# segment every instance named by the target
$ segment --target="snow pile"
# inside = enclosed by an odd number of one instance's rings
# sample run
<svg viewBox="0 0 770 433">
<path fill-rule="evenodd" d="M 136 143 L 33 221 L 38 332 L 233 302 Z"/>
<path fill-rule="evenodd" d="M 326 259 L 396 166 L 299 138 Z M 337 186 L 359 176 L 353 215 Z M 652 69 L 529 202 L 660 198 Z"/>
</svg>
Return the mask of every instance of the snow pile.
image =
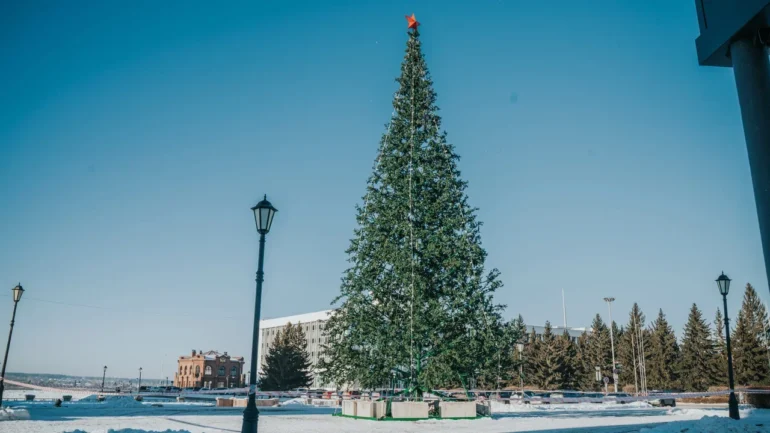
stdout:
<svg viewBox="0 0 770 433">
<path fill-rule="evenodd" d="M 170 429 L 163 431 L 151 431 L 140 429 L 125 428 L 120 430 L 110 429 L 109 428 L 108 433 L 191 433 L 187 430 L 170 430 Z M 88 433 L 81 430 L 75 430 L 68 432 L 62 432 L 65 433 Z"/>
<path fill-rule="evenodd" d="M 734 420 L 727 417 L 711 416 L 707 416 L 695 421 L 689 421 L 673 422 L 665 424 L 649 429 L 642 429 L 639 433 L 683 433 L 681 432 L 696 433 L 700 432 L 707 433 L 715 432 L 724 433 L 755 433 L 770 432 L 770 425 L 756 420 L 748 419 Z"/>
<path fill-rule="evenodd" d="M 172 430 L 168 429 L 164 431 L 151 431 L 139 429 L 134 429 L 126 428 L 124 429 L 116 430 L 112 429 L 108 430 L 108 433 L 191 433 L 187 430 Z"/>
<path fill-rule="evenodd" d="M 99 402 L 97 395 L 92 395 L 79 400 L 80 403 L 96 403 L 100 405 L 108 406 L 113 407 L 138 407 L 143 405 L 142 403 L 137 401 L 131 396 L 107 396 L 103 402 Z"/>
<path fill-rule="evenodd" d="M 285 401 L 280 404 L 281 406 L 292 405 L 306 405 L 306 399 L 302 398 L 295 398 Z"/>
<path fill-rule="evenodd" d="M 19 420 L 27 420 L 31 418 L 27 410 L 23 408 L 14 408 L 4 407 L 0 409 L 0 421 Z"/>
</svg>

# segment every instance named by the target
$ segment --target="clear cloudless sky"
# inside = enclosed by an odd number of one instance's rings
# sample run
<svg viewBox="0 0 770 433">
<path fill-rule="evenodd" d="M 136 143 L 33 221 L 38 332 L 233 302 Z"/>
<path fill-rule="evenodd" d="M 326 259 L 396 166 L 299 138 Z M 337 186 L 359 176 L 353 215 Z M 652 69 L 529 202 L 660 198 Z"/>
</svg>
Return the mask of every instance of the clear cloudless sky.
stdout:
<svg viewBox="0 0 770 433">
<path fill-rule="evenodd" d="M 734 281 L 728 304 L 735 318 L 746 282 L 754 284 L 764 301 L 768 296 L 750 175 L 732 70 L 698 67 L 694 43 L 699 31 L 693 1 L 595 2 L 415 1 L 157 2 L 8 2 L 0 15 L 0 318 L 7 325 L 12 309 L 10 289 L 20 280 L 27 291 L 19 306 L 8 370 L 95 375 L 107 364 L 109 375 L 133 377 L 141 365 L 147 377 L 173 376 L 176 357 L 198 349 L 250 354 L 258 239 L 250 209 L 265 193 L 279 210 L 267 242 L 262 317 L 268 318 L 327 309 L 337 293 L 354 224 L 354 207 L 362 197 L 391 106 L 407 38 L 404 14 L 416 13 L 448 136 L 456 146 L 472 206 L 478 206 L 488 267 L 500 268 L 505 285 L 496 296 L 511 318 L 521 312 L 529 324 L 562 323 L 561 290 L 566 291 L 568 325 L 586 327 L 597 312 L 608 319 L 604 296 L 615 296 L 614 319 L 625 325 L 632 302 L 638 301 L 650 322 L 662 307 L 679 337 L 692 302 L 699 304 L 710 323 L 721 300 L 714 280 L 723 269 Z"/>
</svg>

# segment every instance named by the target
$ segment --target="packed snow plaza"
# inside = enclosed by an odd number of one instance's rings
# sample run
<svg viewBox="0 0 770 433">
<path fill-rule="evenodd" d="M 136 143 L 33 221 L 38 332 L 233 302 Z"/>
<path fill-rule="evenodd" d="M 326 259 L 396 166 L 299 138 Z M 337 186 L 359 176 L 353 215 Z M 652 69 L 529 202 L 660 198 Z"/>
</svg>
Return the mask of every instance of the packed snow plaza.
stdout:
<svg viewBox="0 0 770 433">
<path fill-rule="evenodd" d="M 316 4 L 287 11 L 280 5 L 153 6 L 95 4 L 81 10 L 64 10 L 15 5 L 8 20 L 9 121 L 0 123 L 0 142 L 11 143 L 2 175 L 12 180 L 0 229 L 14 253 L 0 252 L 0 275 L 26 275 L 6 296 L 10 325 L 0 372 L 0 433 L 407 432 L 770 432 L 770 320 L 767 307 L 770 243 L 770 0 L 714 0 L 686 8 L 666 3 L 559 5 L 558 14 L 536 2 L 481 4 L 484 14 L 448 3 L 425 14 L 428 28 L 410 13 L 397 31 L 383 4 Z M 740 107 L 724 108 L 731 98 L 714 94 L 715 105 L 697 99 L 715 83 L 680 65 L 684 44 L 701 65 L 732 68 Z M 738 198 L 706 216 L 716 190 L 732 198 L 751 174 L 755 200 L 742 207 Z M 737 135 L 722 120 L 740 111 L 748 156 L 719 148 Z M 695 11 L 700 35 L 695 45 L 682 34 L 681 16 Z M 57 224 L 35 225 L 40 202 L 53 203 Z M 678 158 L 683 148 L 726 158 Z M 75 371 L 79 376 L 25 372 L 50 368 Z M 667 76 L 647 65 L 665 58 Z M 649 44 L 664 31 L 666 51 Z M 721 249 L 708 248 L 702 233 L 710 233 Z M 192 345 L 233 351 L 202 350 L 179 351 Z M 116 263 L 133 265 L 119 279 Z M 80 72 L 67 70 L 68 61 L 84 66 Z M 139 287 L 135 274 L 153 282 Z M 508 90 L 513 76 L 522 90 Z M 554 29 L 573 28 L 568 38 Z M 737 226 L 744 236 L 726 236 Z M 515 62 L 504 57 L 514 46 Z"/>
</svg>

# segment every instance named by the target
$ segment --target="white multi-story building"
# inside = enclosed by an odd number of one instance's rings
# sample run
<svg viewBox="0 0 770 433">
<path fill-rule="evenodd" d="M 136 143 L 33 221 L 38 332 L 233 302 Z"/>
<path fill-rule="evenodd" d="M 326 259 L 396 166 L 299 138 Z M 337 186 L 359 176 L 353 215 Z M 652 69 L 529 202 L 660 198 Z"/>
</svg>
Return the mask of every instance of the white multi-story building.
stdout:
<svg viewBox="0 0 770 433">
<path fill-rule="evenodd" d="M 316 367 L 320 359 L 321 348 L 321 344 L 325 342 L 326 337 L 323 333 L 323 328 L 330 315 L 335 310 L 328 310 L 317 312 L 263 320 L 260 321 L 260 339 L 258 351 L 258 370 L 262 371 L 266 356 L 277 334 L 289 323 L 295 325 L 300 324 L 306 336 L 306 349 L 312 363 L 312 368 L 314 379 L 312 386 L 314 388 L 324 388 L 317 374 Z"/>
<path fill-rule="evenodd" d="M 260 339 L 258 351 L 258 370 L 262 371 L 266 356 L 278 332 L 289 323 L 301 325 L 306 336 L 306 349 L 312 363 L 312 369 L 314 377 L 312 388 L 334 388 L 334 386 L 327 386 L 319 380 L 316 368 L 321 356 L 321 346 L 325 341 L 326 337 L 323 331 L 326 322 L 334 310 L 326 310 L 311 313 L 268 319 L 260 321 Z M 566 330 L 574 343 L 586 328 L 567 327 Z M 536 336 L 542 336 L 545 330 L 543 326 L 526 325 L 528 336 L 534 329 Z M 564 334 L 565 327 L 553 326 L 552 333 L 557 336 Z"/>
</svg>

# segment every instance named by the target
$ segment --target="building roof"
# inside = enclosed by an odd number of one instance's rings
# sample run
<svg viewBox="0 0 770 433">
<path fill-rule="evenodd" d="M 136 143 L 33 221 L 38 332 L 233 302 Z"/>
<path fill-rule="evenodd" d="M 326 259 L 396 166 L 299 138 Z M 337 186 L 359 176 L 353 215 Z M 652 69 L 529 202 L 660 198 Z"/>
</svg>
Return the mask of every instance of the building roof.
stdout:
<svg viewBox="0 0 770 433">
<path fill-rule="evenodd" d="M 227 356 L 232 361 L 243 361 L 245 357 L 239 356 L 233 356 L 226 353 L 227 352 L 221 353 L 215 350 L 211 350 L 207 352 L 202 352 L 196 353 L 196 356 L 200 355 L 204 357 L 205 360 L 215 360 L 224 356 Z M 190 359 L 194 357 L 190 355 L 185 356 L 180 356 L 179 359 Z"/>
<path fill-rule="evenodd" d="M 261 320 L 260 323 L 260 329 L 279 327 L 283 327 L 289 322 L 293 324 L 302 323 L 308 323 L 318 321 L 327 321 L 334 310 L 325 310 L 323 311 L 315 312 L 283 317 Z"/>
<path fill-rule="evenodd" d="M 260 322 L 260 329 L 279 327 L 283 327 L 288 323 L 294 324 L 328 320 L 330 316 L 335 310 L 326 310 L 322 311 L 308 313 L 262 320 Z M 567 327 L 568 334 L 573 337 L 579 337 L 585 330 L 590 334 L 592 330 L 581 327 Z M 526 325 L 528 334 L 534 328 L 537 334 L 542 334 L 544 331 L 544 327 L 535 325 Z M 560 326 L 552 326 L 552 332 L 556 335 L 560 335 L 564 332 L 564 328 Z"/>
<path fill-rule="evenodd" d="M 569 336 L 572 337 L 578 337 L 585 332 L 591 335 L 591 330 L 583 327 L 567 327 L 566 329 Z M 545 331 L 545 327 L 536 325 L 525 325 L 527 330 L 528 335 L 534 328 L 536 335 L 542 335 Z M 565 329 L 563 326 L 552 326 L 552 331 L 551 331 L 554 336 L 558 336 L 563 334 Z"/>
</svg>

